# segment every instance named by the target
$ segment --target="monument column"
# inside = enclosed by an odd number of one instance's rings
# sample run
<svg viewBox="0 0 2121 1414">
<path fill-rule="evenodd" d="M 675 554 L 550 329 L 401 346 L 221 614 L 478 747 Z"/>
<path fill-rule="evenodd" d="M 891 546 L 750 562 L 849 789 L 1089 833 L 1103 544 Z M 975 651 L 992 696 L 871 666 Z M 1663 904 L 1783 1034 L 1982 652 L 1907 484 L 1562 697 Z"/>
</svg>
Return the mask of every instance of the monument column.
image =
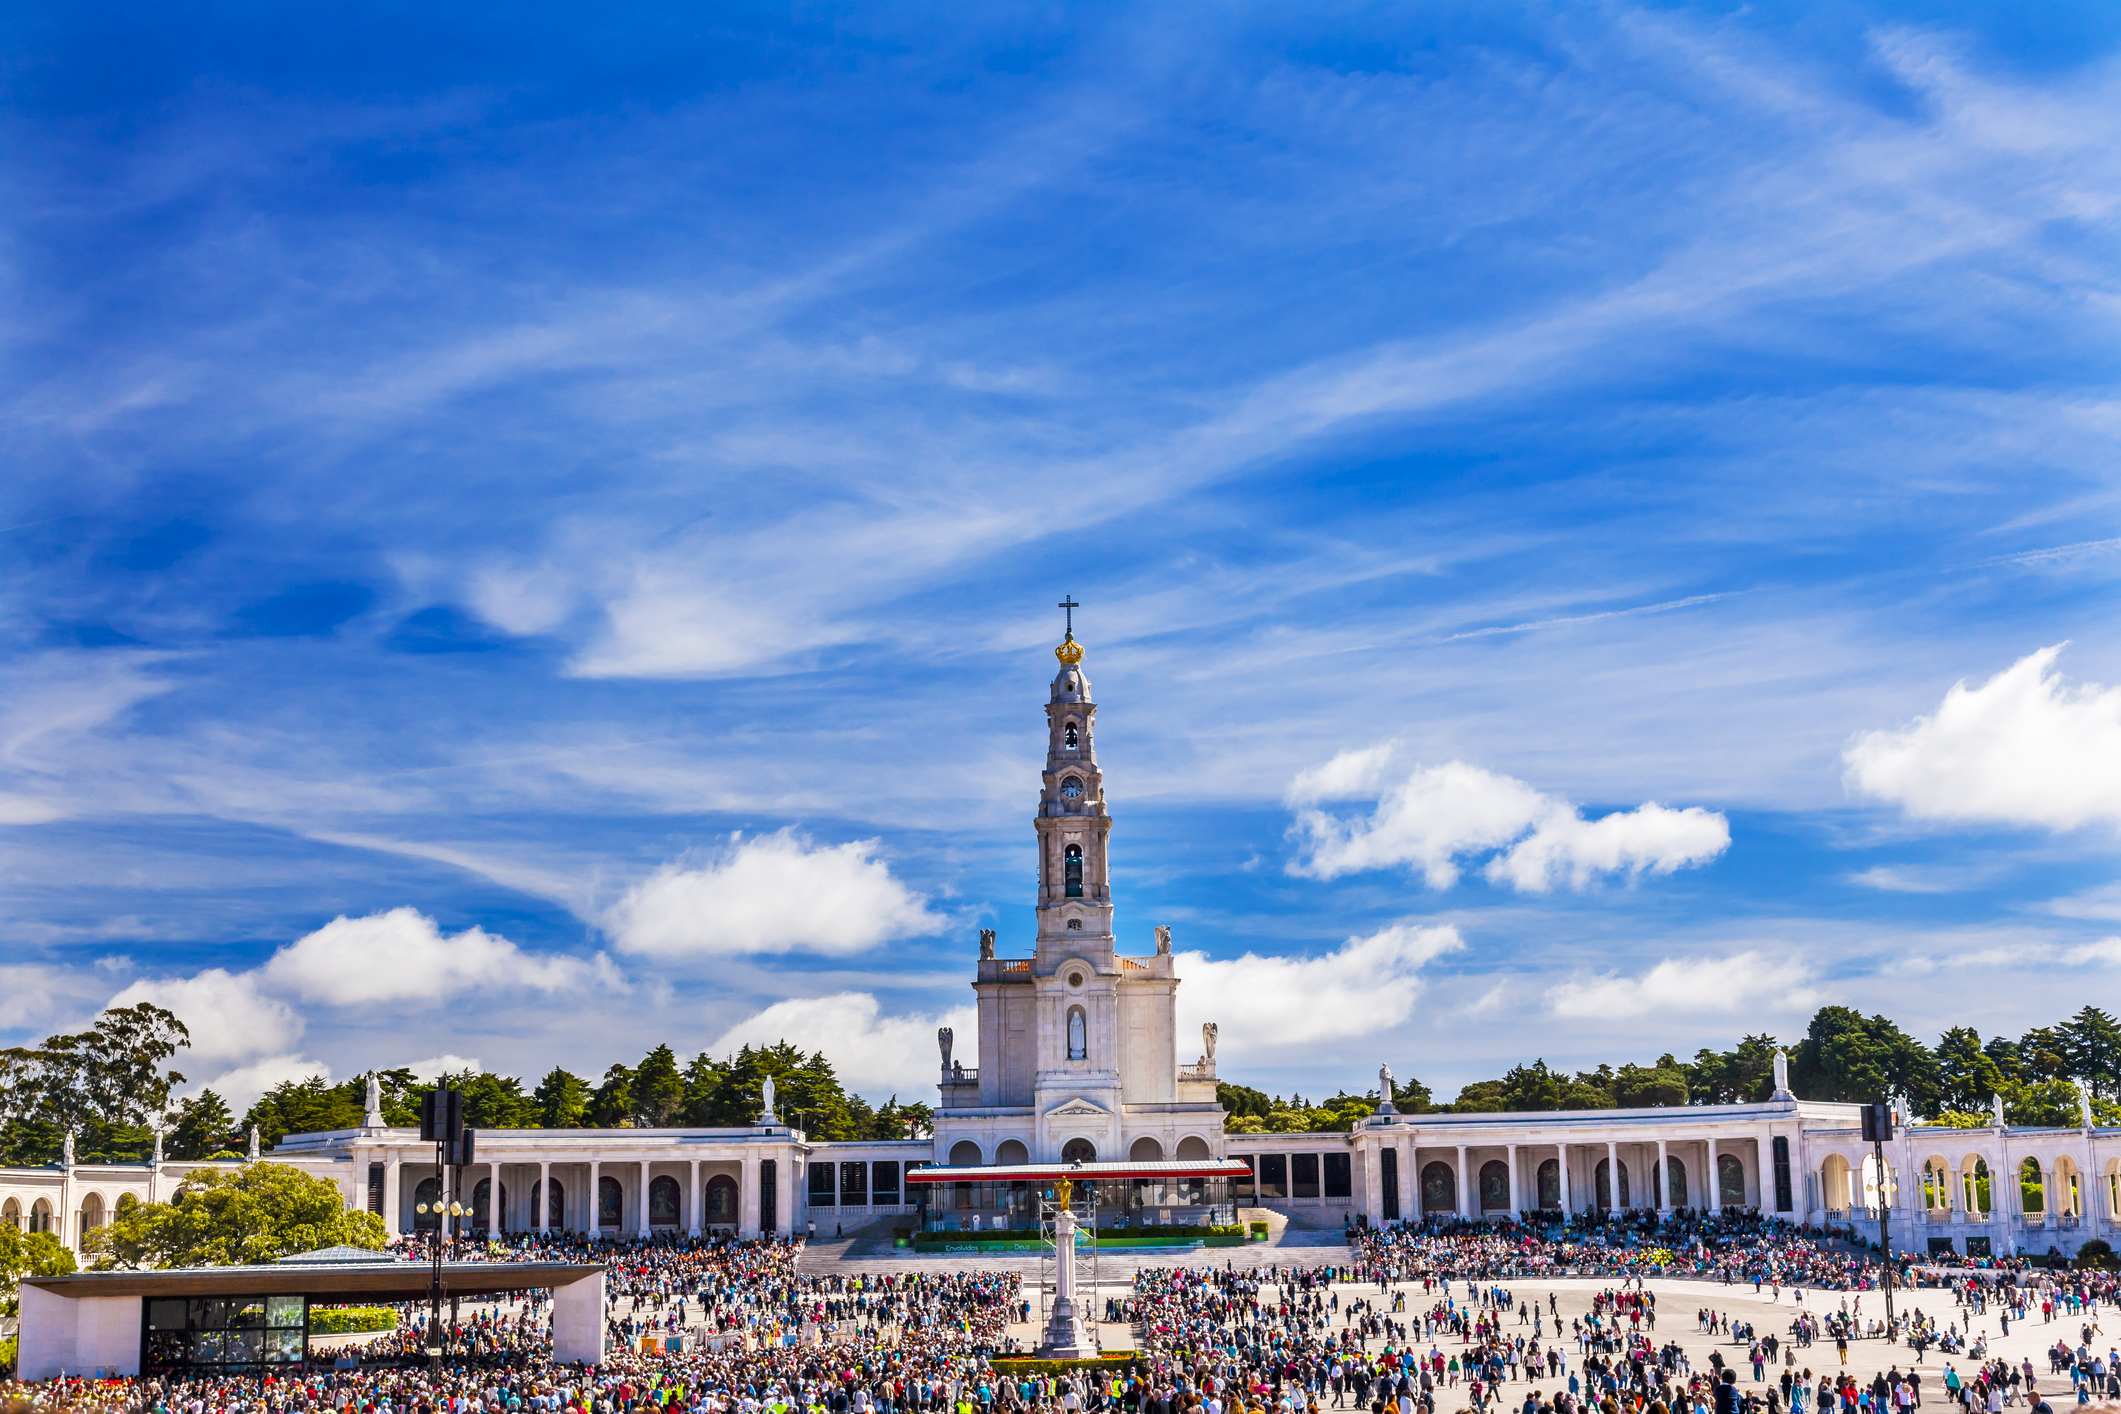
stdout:
<svg viewBox="0 0 2121 1414">
<path fill-rule="evenodd" d="M 540 1174 L 537 1192 L 532 1205 L 537 1209 L 533 1216 L 535 1231 L 542 1235 L 549 1230 L 548 1220 L 551 1207 L 551 1165 L 548 1159 L 539 1163 Z"/>
<path fill-rule="evenodd" d="M 1706 1180 L 1709 1200 L 1709 1211 L 1713 1214 L 1720 1214 L 1721 1210 L 1720 1176 L 1716 1143 L 1715 1137 L 1711 1136 L 1706 1141 Z"/>
<path fill-rule="evenodd" d="M 1470 1219 L 1474 1214 L 1471 1176 L 1467 1173 L 1467 1146 L 1461 1144 L 1456 1148 L 1457 1168 L 1456 1178 L 1458 1190 L 1458 1213 L 1461 1218 Z"/>
<path fill-rule="evenodd" d="M 1523 1209 L 1520 1199 L 1518 1160 L 1518 1146 L 1511 1142 L 1507 1147 L 1507 1162 L 1509 1181 L 1509 1201 L 1513 1218 L 1517 1217 Z"/>
<path fill-rule="evenodd" d="M 1609 1178 L 1608 1191 L 1608 1212 L 1617 1213 L 1625 1211 L 1621 1189 L 1621 1170 L 1616 1141 L 1608 1139 Z"/>
</svg>

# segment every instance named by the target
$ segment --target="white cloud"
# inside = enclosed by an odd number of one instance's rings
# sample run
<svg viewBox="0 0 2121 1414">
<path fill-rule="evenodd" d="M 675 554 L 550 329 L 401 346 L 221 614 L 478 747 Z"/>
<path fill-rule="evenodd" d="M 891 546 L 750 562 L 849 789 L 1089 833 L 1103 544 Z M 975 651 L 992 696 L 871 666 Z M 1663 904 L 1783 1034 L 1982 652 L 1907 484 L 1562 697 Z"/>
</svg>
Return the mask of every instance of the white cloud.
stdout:
<svg viewBox="0 0 2121 1414">
<path fill-rule="evenodd" d="M 961 1007 L 937 1016 L 884 1016 L 877 998 L 868 993 L 848 992 L 779 1002 L 734 1025 L 707 1048 L 711 1055 L 724 1056 L 744 1045 L 771 1045 L 784 1040 L 806 1051 L 822 1050 L 847 1088 L 875 1097 L 895 1093 L 904 1101 L 932 1100 L 941 1062 L 935 1031 L 944 1025 L 955 1028 L 954 1058 L 977 1060 L 977 1018 L 973 1007 Z"/>
<path fill-rule="evenodd" d="M 1748 1010 L 1800 1010 L 1814 1005 L 1820 996 L 1807 985 L 1808 974 L 1802 965 L 1749 950 L 1728 957 L 1662 961 L 1639 977 L 1612 976 L 1571 980 L 1547 990 L 1546 1002 L 1555 1015 L 1596 1020 L 1620 1020 L 1666 1011 L 1678 1014 Z"/>
<path fill-rule="evenodd" d="M 1218 1023 L 1223 1050 L 1248 1061 L 1262 1053 L 1375 1034 L 1406 1022 L 1423 987 L 1420 969 L 1435 958 L 1464 946 L 1455 927 L 1401 924 L 1364 937 L 1351 937 L 1333 952 L 1321 956 L 1263 957 L 1250 953 L 1234 959 L 1216 959 L 1198 951 L 1180 954 L 1175 968 L 1182 979 L 1177 995 L 1180 1054 L 1190 1057 L 1203 1022 Z"/>
<path fill-rule="evenodd" d="M 342 916 L 276 952 L 259 973 L 267 986 L 311 1000 L 346 1006 L 388 1001 L 440 1001 L 463 991 L 528 988 L 549 993 L 590 984 L 598 970 L 577 958 L 532 956 L 505 938 L 476 927 L 446 937 L 433 920 L 406 906 L 359 918 Z"/>
<path fill-rule="evenodd" d="M 322 1063 L 292 1053 L 267 1057 L 223 1072 L 198 1088 L 212 1090 L 226 1102 L 233 1113 L 240 1116 L 267 1090 L 288 1079 L 298 1082 L 314 1077 L 330 1080 L 331 1070 Z"/>
<path fill-rule="evenodd" d="M 2070 949 L 2063 954 L 2063 960 L 2071 965 L 2098 964 L 2121 966 L 2121 937 L 2110 937 Z"/>
<path fill-rule="evenodd" d="M 2064 645 L 2053 645 L 2034 652 L 1975 688 L 1961 680 L 1948 690 L 1937 711 L 1902 728 L 1877 730 L 1862 735 L 1845 752 L 1846 779 L 1853 790 L 1897 803 L 1913 818 L 1999 822 L 2067 830 L 2097 821 L 2121 824 L 2121 688 L 2070 685 L 2053 667 Z"/>
<path fill-rule="evenodd" d="M 133 983 L 109 1000 L 109 1007 L 123 1007 L 146 1001 L 174 1012 L 190 1031 L 191 1047 L 183 1059 L 211 1063 L 244 1062 L 262 1054 L 287 1052 L 303 1034 L 304 1022 L 287 1002 L 260 991 L 257 972 L 237 973 L 214 967 L 187 978 L 144 979 Z"/>
<path fill-rule="evenodd" d="M 0 965 L 0 1029 L 34 1026 L 54 1028 L 64 1024 L 58 1018 L 92 1009 L 109 981 L 73 970 L 37 964 Z"/>
<path fill-rule="evenodd" d="M 1663 874 L 1713 860 L 1729 846 L 1730 838 L 1726 817 L 1697 807 L 1675 810 L 1652 803 L 1589 821 L 1570 807 L 1558 805 L 1544 816 L 1532 834 L 1489 863 L 1484 872 L 1491 881 L 1511 883 L 1519 892 L 1545 893 L 1562 881 L 1581 891 L 1600 875 L 1623 874 L 1632 879 L 1647 873 Z"/>
<path fill-rule="evenodd" d="M 46 823 L 61 818 L 65 812 L 55 804 L 26 795 L 0 792 L 0 825 L 22 825 Z"/>
<path fill-rule="evenodd" d="M 1299 853 L 1289 872 L 1323 879 L 1386 867 L 1419 868 L 1429 888 L 1449 888 L 1460 878 L 1460 859 L 1509 847 L 1485 866 L 1485 877 L 1524 892 L 1546 892 L 1562 882 L 1581 890 L 1602 875 L 1662 873 L 1710 861 L 1729 847 L 1726 817 L 1698 807 L 1675 810 L 1653 803 L 1588 821 L 1565 800 L 1510 777 L 1459 762 L 1416 768 L 1399 784 L 1386 784 L 1391 747 L 1341 753 L 1324 766 L 1300 775 L 1289 792 L 1292 805 L 1329 798 L 1371 798 L 1377 805 L 1368 816 L 1338 816 L 1319 809 L 1300 809 L 1292 832 L 1299 839 Z"/>
<path fill-rule="evenodd" d="M 662 958 L 804 951 L 832 954 L 855 954 L 893 937 L 936 932 L 945 921 L 927 911 L 925 899 L 896 880 L 876 854 L 876 839 L 815 848 L 789 828 L 773 834 L 740 841 L 701 868 L 668 864 L 634 887 L 607 914 L 606 925 L 619 950 Z"/>
<path fill-rule="evenodd" d="M 444 1073 L 463 1074 L 469 1072 L 483 1073 L 484 1068 L 478 1058 L 444 1054 L 436 1057 L 406 1063 L 403 1068 L 411 1071 L 415 1078 L 424 1083 L 434 1082 Z"/>
</svg>

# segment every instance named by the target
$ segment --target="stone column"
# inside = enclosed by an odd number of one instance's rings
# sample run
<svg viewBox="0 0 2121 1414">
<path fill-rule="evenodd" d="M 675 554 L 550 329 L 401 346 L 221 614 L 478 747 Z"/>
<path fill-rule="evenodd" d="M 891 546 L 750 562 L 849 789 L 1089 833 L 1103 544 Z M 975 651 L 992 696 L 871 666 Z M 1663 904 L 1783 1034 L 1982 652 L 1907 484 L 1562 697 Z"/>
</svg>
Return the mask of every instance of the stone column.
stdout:
<svg viewBox="0 0 2121 1414">
<path fill-rule="evenodd" d="M 586 1198 L 586 1207 L 587 1218 L 585 1226 L 592 1238 L 600 1234 L 601 1207 L 600 1202 L 600 1160 L 592 1159 L 589 1164 Z"/>
<path fill-rule="evenodd" d="M 1657 1166 L 1655 1191 L 1659 1200 L 1659 1210 L 1661 1215 L 1669 1215 L 1673 1208 L 1672 1197 L 1669 1188 L 1670 1173 L 1668 1162 L 1667 1141 L 1661 1136 L 1657 1143 Z"/>
<path fill-rule="evenodd" d="M 1475 1198 L 1472 1181 L 1467 1169 L 1467 1146 L 1459 1145 L 1456 1150 L 1457 1164 L 1456 1180 L 1458 1188 L 1459 1216 L 1469 1218 L 1473 1216 Z"/>
<path fill-rule="evenodd" d="M 488 1237 L 500 1235 L 506 1231 L 506 1215 L 503 1204 L 503 1186 L 499 1161 L 489 1160 L 489 1185 L 490 1189 Z"/>
<path fill-rule="evenodd" d="M 1418 1149 L 1410 1136 L 1407 1140 L 1394 1140 L 1398 1153 L 1398 1173 L 1401 1220 L 1418 1219 L 1421 1214 L 1419 1180 L 1417 1169 Z"/>
<path fill-rule="evenodd" d="M 702 1230 L 701 1205 L 700 1161 L 696 1158 L 690 1161 L 690 1173 L 687 1206 L 689 1224 L 688 1235 L 695 1238 L 699 1236 Z"/>
<path fill-rule="evenodd" d="M 401 1159 L 396 1148 L 385 1151 L 385 1165 L 383 1207 L 383 1216 L 387 1232 L 393 1235 L 400 1235 L 403 1231 L 401 1207 Z"/>
<path fill-rule="evenodd" d="M 1706 1172 L 1704 1178 L 1707 1187 L 1708 1205 L 1709 1211 L 1713 1214 L 1721 1214 L 1720 1179 L 1716 1141 L 1713 1135 L 1706 1140 Z"/>
<path fill-rule="evenodd" d="M 1520 1186 L 1518 1163 L 1518 1146 L 1511 1142 L 1507 1147 L 1507 1162 L 1509 1181 L 1509 1200 L 1513 1218 L 1521 1214 L 1523 1206 L 1520 1199 Z"/>
<path fill-rule="evenodd" d="M 551 1201 L 551 1163 L 547 1160 L 539 1163 L 539 1180 L 534 1203 L 533 1226 L 535 1231 L 541 1235 L 548 1232 Z"/>
<path fill-rule="evenodd" d="M 1557 1145 L 1557 1165 L 1559 1180 L 1560 1204 L 1565 1216 L 1573 1211 L 1572 1189 L 1567 1147 L 1564 1143 Z"/>
<path fill-rule="evenodd" d="M 645 1238 L 651 1231 L 649 1192 L 651 1180 L 649 1160 L 642 1160 L 639 1164 L 639 1190 L 637 1202 L 637 1234 Z"/>
<path fill-rule="evenodd" d="M 741 1238 L 752 1239 L 759 1237 L 760 1211 L 758 1188 L 760 1171 L 758 1155 L 746 1152 L 742 1161 L 738 1225 L 738 1234 Z"/>
<path fill-rule="evenodd" d="M 1625 1210 L 1622 1200 L 1620 1159 L 1618 1155 L 1617 1141 L 1608 1139 L 1609 1184 L 1608 1188 L 1609 1212 L 1619 1213 Z"/>
</svg>

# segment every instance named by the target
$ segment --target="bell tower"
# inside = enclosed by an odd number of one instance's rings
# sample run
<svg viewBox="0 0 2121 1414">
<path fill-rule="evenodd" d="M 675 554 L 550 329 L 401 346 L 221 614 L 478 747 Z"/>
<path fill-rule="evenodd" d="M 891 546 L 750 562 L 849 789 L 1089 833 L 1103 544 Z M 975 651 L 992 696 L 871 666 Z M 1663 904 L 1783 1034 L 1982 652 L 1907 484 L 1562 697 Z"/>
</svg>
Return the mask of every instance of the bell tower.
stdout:
<svg viewBox="0 0 2121 1414">
<path fill-rule="evenodd" d="M 1049 740 L 1035 822 L 1040 854 L 1040 886 L 1036 905 L 1038 957 L 1041 963 L 1065 954 L 1104 962 L 1114 955 L 1113 916 L 1108 847 L 1110 827 L 1101 772 L 1096 759 L 1094 731 L 1096 709 L 1089 682 L 1081 667 L 1083 648 L 1072 636 L 1072 597 L 1061 603 L 1069 616 L 1064 642 L 1054 650 L 1061 666 L 1051 684 L 1047 707 Z"/>
</svg>

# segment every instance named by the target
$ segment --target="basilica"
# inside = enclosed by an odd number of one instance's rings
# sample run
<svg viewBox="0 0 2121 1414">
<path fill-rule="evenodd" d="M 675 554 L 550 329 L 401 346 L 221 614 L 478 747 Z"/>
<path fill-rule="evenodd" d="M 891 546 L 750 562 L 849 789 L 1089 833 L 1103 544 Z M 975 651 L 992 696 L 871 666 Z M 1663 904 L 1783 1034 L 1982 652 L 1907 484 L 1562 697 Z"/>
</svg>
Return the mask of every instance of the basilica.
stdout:
<svg viewBox="0 0 2121 1414">
<path fill-rule="evenodd" d="M 1164 928 L 1147 956 L 1122 955 L 1117 945 L 1109 861 L 1113 818 L 1096 752 L 1096 706 L 1071 621 L 1044 707 L 1047 744 L 1032 825 L 1039 857 L 1035 940 L 1029 957 L 997 957 L 994 932 L 981 933 L 973 978 L 979 1029 L 966 1045 L 942 1031 L 933 1135 L 912 1141 L 815 1142 L 771 1107 L 740 1129 L 483 1130 L 455 1195 L 416 1131 L 388 1126 L 375 1104 L 360 1128 L 289 1136 L 266 1156 L 335 1181 L 349 1205 L 376 1211 L 394 1233 L 422 1225 L 422 1209 L 449 1196 L 465 1204 L 474 1231 L 803 1235 L 908 1219 L 961 1232 L 1011 1225 L 1010 1182 L 921 1184 L 908 1176 L 924 1168 L 1023 1170 L 1059 1164 L 1163 1164 L 1175 1176 L 1215 1161 L 1241 1160 L 1244 1174 L 1214 1192 L 1134 1178 L 1117 1198 L 1133 1221 L 1170 1221 L 1203 1203 L 1282 1213 L 1291 1226 L 1335 1228 L 1425 1219 L 1553 1221 L 1565 1214 L 1744 1209 L 1817 1226 L 1890 1222 L 1896 1248 L 1940 1254 L 2069 1253 L 2092 1236 L 2121 1241 L 2121 1130 L 2078 1127 L 1953 1129 L 1910 1124 L 1885 1146 L 1883 1165 L 1860 1136 L 1858 1106 L 1796 1099 L 1778 1063 L 1775 1093 L 1754 1104 L 1539 1113 L 1397 1114 L 1388 1096 L 1350 1132 L 1229 1135 L 1217 1097 L 1216 1028 L 1206 1027 L 1193 1061 L 1183 1061 L 1174 1015 L 1179 978 Z M 197 1163 L 77 1164 L 70 1145 L 60 1165 L 0 1169 L 0 1222 L 57 1233 L 72 1248 L 125 1203 L 168 1198 Z"/>
</svg>

